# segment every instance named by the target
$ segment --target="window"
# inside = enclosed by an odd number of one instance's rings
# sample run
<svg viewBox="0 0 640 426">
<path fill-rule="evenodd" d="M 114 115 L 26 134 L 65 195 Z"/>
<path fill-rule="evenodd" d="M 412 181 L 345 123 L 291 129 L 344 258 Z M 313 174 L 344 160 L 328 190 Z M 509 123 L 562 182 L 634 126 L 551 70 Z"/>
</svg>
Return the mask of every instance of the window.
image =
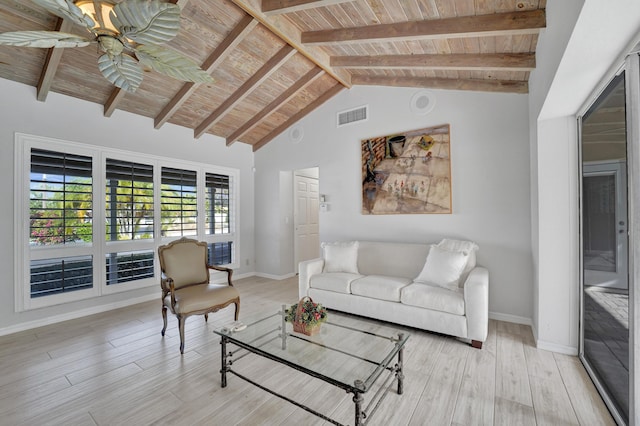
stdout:
<svg viewBox="0 0 640 426">
<path fill-rule="evenodd" d="M 48 295 L 67 292 L 77 290 L 92 288 L 93 279 L 92 256 L 78 256 L 73 257 L 57 259 L 35 260 L 31 262 L 30 274 L 31 276 L 31 297 L 35 298 Z"/>
<path fill-rule="evenodd" d="M 238 249 L 237 189 L 238 175 L 237 170 L 73 143 L 26 135 L 16 134 L 16 166 L 15 217 L 16 239 L 15 304 L 17 312 L 114 293 L 158 285 L 158 266 L 154 256 L 159 246 L 179 237 L 187 236 L 206 242 L 209 248 L 209 263 L 234 267 Z"/>
<path fill-rule="evenodd" d="M 31 153 L 30 196 L 30 244 L 51 246 L 71 243 L 92 241 L 92 158 L 84 156 L 34 149 Z"/>
<path fill-rule="evenodd" d="M 106 281 L 107 285 L 119 284 L 121 283 L 154 277 L 154 251 L 138 251 L 127 253 L 111 253 L 106 255 Z"/>
<path fill-rule="evenodd" d="M 111 158 L 107 158 L 105 163 L 106 185 L 106 221 L 105 225 L 106 233 L 105 237 L 107 242 L 126 241 L 131 242 L 119 247 L 124 251 L 116 251 L 105 254 L 106 280 L 107 286 L 146 279 L 152 279 L 154 275 L 154 250 L 145 250 L 131 251 L 140 245 L 138 240 L 148 240 L 154 238 L 154 206 L 153 165 L 145 164 Z"/>
<path fill-rule="evenodd" d="M 93 239 L 93 181 L 92 177 L 93 163 L 92 157 L 40 149 L 33 149 L 30 153 L 29 194 L 29 246 L 36 250 L 40 256 L 33 256 L 29 264 L 29 296 L 33 298 L 93 288 L 93 279 L 92 258 L 90 245 Z"/>
<path fill-rule="evenodd" d="M 233 243 L 230 241 L 226 242 L 218 243 L 213 243 L 208 245 L 208 263 L 214 265 L 223 265 L 232 263 Z"/>
<path fill-rule="evenodd" d="M 153 166 L 107 158 L 106 163 L 106 241 L 116 241 L 153 238 L 154 232 L 154 201 L 153 178 Z"/>
<path fill-rule="evenodd" d="M 230 231 L 230 177 L 225 175 L 206 173 L 206 187 L 206 234 L 228 234 Z"/>
<path fill-rule="evenodd" d="M 212 173 L 206 173 L 205 178 L 205 210 L 206 214 L 205 223 L 205 234 L 212 236 L 208 238 L 218 240 L 208 245 L 208 263 L 216 265 L 223 265 L 233 263 L 233 242 L 228 240 L 227 236 L 232 233 L 232 219 L 233 213 L 232 208 L 234 204 L 233 196 L 234 192 L 232 185 L 233 181 L 232 177 L 228 175 Z"/>
<path fill-rule="evenodd" d="M 162 236 L 172 237 L 173 236 L 191 236 L 197 234 L 197 173 L 193 171 L 162 167 L 161 206 Z"/>
</svg>

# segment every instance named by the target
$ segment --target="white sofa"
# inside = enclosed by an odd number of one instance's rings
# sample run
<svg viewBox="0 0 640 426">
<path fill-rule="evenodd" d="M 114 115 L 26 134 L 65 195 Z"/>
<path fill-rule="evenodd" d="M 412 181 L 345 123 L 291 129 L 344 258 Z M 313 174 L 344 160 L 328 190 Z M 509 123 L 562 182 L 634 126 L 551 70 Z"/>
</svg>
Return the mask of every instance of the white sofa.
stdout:
<svg viewBox="0 0 640 426">
<path fill-rule="evenodd" d="M 299 263 L 299 298 L 307 296 L 331 309 L 409 326 L 458 337 L 471 342 L 473 347 L 481 348 L 488 334 L 488 270 L 475 264 L 475 250 L 460 250 L 467 244 L 477 247 L 474 243 L 444 240 L 432 249 L 432 245 L 362 241 L 345 243 L 323 244 L 323 257 Z M 449 271 L 438 271 L 448 260 L 456 258 L 457 265 L 464 261 L 464 268 L 460 273 L 459 281 L 435 284 L 429 280 L 442 281 L 442 272 L 449 279 L 447 273 L 456 273 Z M 451 253 L 457 250 L 466 256 L 465 261 Z"/>
</svg>

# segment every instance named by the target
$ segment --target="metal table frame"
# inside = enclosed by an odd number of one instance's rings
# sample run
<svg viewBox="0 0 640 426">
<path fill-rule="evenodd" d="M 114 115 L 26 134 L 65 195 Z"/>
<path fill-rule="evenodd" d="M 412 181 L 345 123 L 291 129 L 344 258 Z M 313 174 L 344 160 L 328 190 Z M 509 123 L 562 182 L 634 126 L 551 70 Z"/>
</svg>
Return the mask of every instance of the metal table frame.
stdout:
<svg viewBox="0 0 640 426">
<path fill-rule="evenodd" d="M 233 363 L 245 356 L 252 353 L 285 365 L 340 388 L 353 395 L 353 400 L 355 408 L 355 426 L 365 426 L 394 385 L 397 384 L 397 394 L 401 395 L 403 391 L 403 352 L 406 341 L 403 333 L 398 333 L 397 338 L 385 336 L 334 323 L 332 325 L 345 328 L 379 337 L 387 338 L 396 343 L 395 347 L 381 363 L 350 354 L 339 349 L 326 346 L 303 338 L 298 335 L 287 332 L 284 313 L 285 309 L 284 304 L 281 311 L 271 316 L 260 320 L 248 325 L 249 326 L 277 315 L 282 315 L 282 324 L 275 329 L 268 332 L 248 344 L 231 338 L 233 333 L 215 332 L 221 336 L 221 387 L 227 387 L 227 374 L 230 373 L 323 419 L 335 425 L 342 425 L 333 419 L 301 403 L 268 388 L 232 369 Z M 378 366 L 366 381 L 356 380 L 352 385 L 343 383 L 312 370 L 278 357 L 262 349 L 261 346 L 276 339 L 281 339 L 282 349 L 286 349 L 288 338 L 300 339 L 362 360 Z M 363 409 L 364 395 L 383 373 L 383 369 L 387 371 L 387 377 L 367 406 Z M 280 332 L 277 336 L 259 345 L 253 345 L 253 343 L 275 331 Z M 229 343 L 235 345 L 238 349 L 227 352 Z M 248 351 L 235 358 L 234 355 L 241 350 Z M 390 365 L 396 356 L 397 360 L 394 365 Z"/>
</svg>

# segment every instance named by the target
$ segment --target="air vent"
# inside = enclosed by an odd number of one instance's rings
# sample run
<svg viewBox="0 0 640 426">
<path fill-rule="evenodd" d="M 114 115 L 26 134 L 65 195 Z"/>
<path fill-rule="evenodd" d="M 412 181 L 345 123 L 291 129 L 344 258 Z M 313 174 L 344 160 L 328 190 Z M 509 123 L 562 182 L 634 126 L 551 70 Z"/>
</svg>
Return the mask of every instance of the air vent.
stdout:
<svg viewBox="0 0 640 426">
<path fill-rule="evenodd" d="M 337 113 L 337 128 L 347 125 L 359 122 L 368 120 L 368 105 L 366 105 L 347 110 Z"/>
</svg>

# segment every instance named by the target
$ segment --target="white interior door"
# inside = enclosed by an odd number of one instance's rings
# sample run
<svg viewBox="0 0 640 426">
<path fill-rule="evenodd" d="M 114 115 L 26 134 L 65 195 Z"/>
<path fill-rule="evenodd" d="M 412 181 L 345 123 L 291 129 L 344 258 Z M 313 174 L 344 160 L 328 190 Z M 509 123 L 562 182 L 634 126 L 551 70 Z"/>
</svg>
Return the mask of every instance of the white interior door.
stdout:
<svg viewBox="0 0 640 426">
<path fill-rule="evenodd" d="M 305 260 L 316 258 L 320 256 L 319 228 L 319 179 L 305 176 L 294 175 L 294 200 L 295 252 L 295 264 L 296 272 L 298 272 L 298 263 Z"/>
<path fill-rule="evenodd" d="M 611 288 L 628 289 L 628 264 L 627 199 L 626 168 L 624 163 L 615 161 L 590 164 L 585 164 L 583 170 L 583 203 L 584 279 L 585 285 L 592 285 Z"/>
</svg>

